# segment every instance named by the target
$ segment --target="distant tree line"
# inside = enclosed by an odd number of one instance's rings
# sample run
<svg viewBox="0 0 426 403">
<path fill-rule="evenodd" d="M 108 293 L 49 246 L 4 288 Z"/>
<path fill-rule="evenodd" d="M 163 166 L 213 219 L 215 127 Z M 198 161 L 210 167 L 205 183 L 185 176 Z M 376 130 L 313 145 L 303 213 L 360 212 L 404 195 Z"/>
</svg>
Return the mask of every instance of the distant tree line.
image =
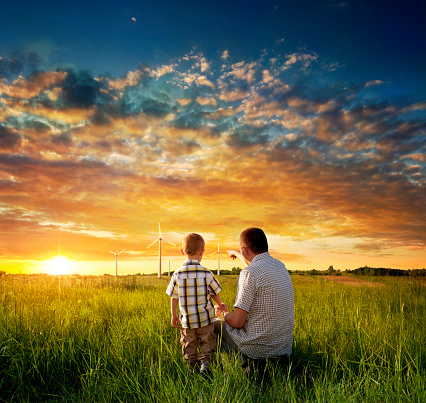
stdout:
<svg viewBox="0 0 426 403">
<path fill-rule="evenodd" d="M 220 272 L 221 275 L 238 275 L 241 271 L 242 269 L 239 267 L 234 267 L 230 270 L 221 269 Z M 214 270 L 212 271 L 218 273 L 216 272 L 218 271 Z"/>
<path fill-rule="evenodd" d="M 397 276 L 401 277 L 403 276 L 422 277 L 426 277 L 426 268 L 420 269 L 404 270 L 400 269 L 382 268 L 373 268 L 368 266 L 364 266 L 354 270 L 346 270 L 345 273 L 353 274 L 357 275 L 380 276 Z"/>
<path fill-rule="evenodd" d="M 241 271 L 242 269 L 239 267 L 234 267 L 230 270 L 222 269 L 220 271 L 220 275 L 238 275 Z M 217 270 L 210 270 L 212 273 L 217 275 Z M 162 276 L 168 276 L 168 272 L 164 272 L 163 271 Z M 156 272 L 152 274 L 148 274 L 148 276 L 157 276 Z M 174 271 L 172 271 L 171 270 L 170 275 L 173 275 Z M 135 275 L 142 275 L 139 273 Z"/>
<path fill-rule="evenodd" d="M 287 270 L 292 275 L 314 275 L 323 276 L 332 275 L 339 276 L 343 274 L 350 274 L 368 276 L 388 276 L 411 277 L 426 277 L 426 268 L 408 270 L 385 268 L 374 268 L 367 266 L 362 267 L 352 270 L 347 269 L 343 271 L 334 269 L 333 266 L 329 266 L 328 270 L 322 271 L 314 269 L 305 271 L 297 270 Z M 242 269 L 239 267 L 234 267 L 230 270 L 222 269 L 220 275 L 239 275 Z M 138 273 L 133 275 L 128 274 L 127 277 L 136 276 L 150 276 L 155 277 L 158 273 L 143 274 L 145 273 Z M 88 278 L 96 276 L 74 274 L 73 276 Z M 42 275 L 49 276 L 45 273 L 40 273 L 38 274 L 28 274 L 25 276 L 37 276 Z M 0 270 L 0 277 L 6 275 L 6 272 Z M 116 277 L 109 274 L 104 274 L 105 277 Z M 162 276 L 168 276 L 168 272 L 162 274 Z M 217 274 L 217 270 L 212 270 L 213 273 Z M 175 272 L 171 271 L 170 276 Z"/>
<path fill-rule="evenodd" d="M 335 270 L 333 266 L 329 266 L 329 268 L 325 271 L 321 271 L 313 269 L 311 270 L 306 271 L 294 270 L 288 270 L 289 273 L 293 275 L 319 275 L 323 276 L 330 275 L 336 275 L 338 276 L 343 274 L 340 270 Z"/>
<path fill-rule="evenodd" d="M 335 270 L 333 266 L 329 266 L 328 270 L 324 271 L 320 271 L 314 269 L 306 271 L 294 270 L 288 270 L 290 274 L 295 275 L 318 275 L 320 276 L 335 275 L 350 274 L 368 276 L 392 276 L 409 277 L 407 276 L 416 277 L 426 277 L 426 269 L 416 269 L 408 270 L 385 268 L 374 268 L 367 266 L 361 267 L 357 269 L 351 270 L 347 269 L 342 272 L 339 270 Z"/>
</svg>

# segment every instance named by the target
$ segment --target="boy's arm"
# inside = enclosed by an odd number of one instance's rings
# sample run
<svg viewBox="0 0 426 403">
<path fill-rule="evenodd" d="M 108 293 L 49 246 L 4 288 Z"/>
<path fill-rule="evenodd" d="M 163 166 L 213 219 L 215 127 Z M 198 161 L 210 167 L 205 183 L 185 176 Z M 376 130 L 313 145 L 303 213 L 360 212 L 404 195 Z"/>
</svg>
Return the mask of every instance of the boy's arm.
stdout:
<svg viewBox="0 0 426 403">
<path fill-rule="evenodd" d="M 211 297 L 216 304 L 220 307 L 222 304 L 222 302 L 220 298 L 219 294 L 214 294 L 216 295 L 211 295 Z"/>
<path fill-rule="evenodd" d="M 176 328 L 180 327 L 179 326 L 179 319 L 177 313 L 177 309 L 179 300 L 180 299 L 171 297 L 171 325 Z"/>
</svg>

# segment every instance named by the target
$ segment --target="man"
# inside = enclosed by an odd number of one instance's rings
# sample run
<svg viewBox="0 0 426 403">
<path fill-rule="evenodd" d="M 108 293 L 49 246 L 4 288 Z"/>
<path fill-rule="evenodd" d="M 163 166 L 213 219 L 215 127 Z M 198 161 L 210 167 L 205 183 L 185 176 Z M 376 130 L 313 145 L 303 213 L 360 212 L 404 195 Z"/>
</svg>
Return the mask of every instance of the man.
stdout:
<svg viewBox="0 0 426 403">
<path fill-rule="evenodd" d="M 294 321 L 294 295 L 290 276 L 284 264 L 271 256 L 268 251 L 268 243 L 263 230 L 256 228 L 248 228 L 240 234 L 240 252 L 232 250 L 228 252 L 232 258 L 238 257 L 248 265 L 241 271 L 238 281 L 236 299 L 234 305 L 234 312 L 230 313 L 226 303 L 216 307 L 216 315 L 223 321 L 215 320 L 215 329 L 218 334 L 222 333 L 222 347 L 229 352 L 242 353 L 242 367 L 247 367 L 247 358 L 258 360 L 275 357 L 288 360 L 292 352 Z"/>
</svg>

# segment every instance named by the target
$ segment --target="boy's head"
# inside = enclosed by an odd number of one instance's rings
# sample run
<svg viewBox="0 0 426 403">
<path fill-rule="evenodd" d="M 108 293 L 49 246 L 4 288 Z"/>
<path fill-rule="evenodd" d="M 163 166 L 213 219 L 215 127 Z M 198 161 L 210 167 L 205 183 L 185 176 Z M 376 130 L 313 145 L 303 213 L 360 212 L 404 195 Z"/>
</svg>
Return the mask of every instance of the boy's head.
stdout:
<svg viewBox="0 0 426 403">
<path fill-rule="evenodd" d="M 193 256 L 199 255 L 200 253 L 204 251 L 205 243 L 203 238 L 201 235 L 194 233 L 190 233 L 183 239 L 182 244 L 182 252 L 184 255 Z"/>
</svg>

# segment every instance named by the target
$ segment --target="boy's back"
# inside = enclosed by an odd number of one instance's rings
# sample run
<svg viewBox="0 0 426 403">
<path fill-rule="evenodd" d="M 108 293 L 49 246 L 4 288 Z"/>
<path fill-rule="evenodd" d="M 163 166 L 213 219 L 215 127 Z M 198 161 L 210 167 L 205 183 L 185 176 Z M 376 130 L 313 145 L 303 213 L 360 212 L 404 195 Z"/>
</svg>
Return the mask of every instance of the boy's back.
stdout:
<svg viewBox="0 0 426 403">
<path fill-rule="evenodd" d="M 206 268 L 200 265 L 197 260 L 186 260 L 181 268 L 176 271 L 173 275 L 166 293 L 173 298 L 178 297 L 181 324 L 183 328 L 197 328 L 206 326 L 213 322 L 214 318 L 214 307 L 210 296 L 218 294 L 222 290 L 215 276 Z"/>
</svg>

